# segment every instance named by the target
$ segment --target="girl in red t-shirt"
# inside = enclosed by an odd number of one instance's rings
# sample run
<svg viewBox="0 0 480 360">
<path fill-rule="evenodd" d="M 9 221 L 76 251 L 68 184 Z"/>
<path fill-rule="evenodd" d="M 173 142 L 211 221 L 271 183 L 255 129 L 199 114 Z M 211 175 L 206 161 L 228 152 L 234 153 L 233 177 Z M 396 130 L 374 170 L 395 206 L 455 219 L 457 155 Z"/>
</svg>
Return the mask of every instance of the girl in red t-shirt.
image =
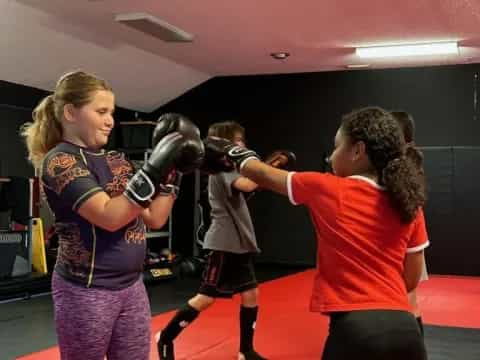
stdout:
<svg viewBox="0 0 480 360">
<path fill-rule="evenodd" d="M 416 148 L 406 144 L 400 127 L 390 113 L 378 107 L 369 107 L 345 115 L 335 138 L 335 149 L 331 156 L 334 175 L 311 172 L 291 173 L 271 167 L 259 161 L 254 152 L 220 139 L 206 139 L 206 151 L 216 153 L 210 159 L 222 160 L 222 155 L 237 166 L 242 174 L 262 187 L 288 196 L 292 203 L 305 205 L 309 210 L 315 228 L 318 245 L 317 268 L 311 302 L 311 309 L 330 316 L 330 330 L 324 349 L 322 360 L 362 359 L 409 360 L 426 360 L 426 352 L 420 331 L 407 298 L 407 292 L 416 288 L 423 268 L 423 249 L 429 246 L 422 209 L 425 201 L 425 186 L 422 173 L 412 156 L 416 154 Z"/>
</svg>

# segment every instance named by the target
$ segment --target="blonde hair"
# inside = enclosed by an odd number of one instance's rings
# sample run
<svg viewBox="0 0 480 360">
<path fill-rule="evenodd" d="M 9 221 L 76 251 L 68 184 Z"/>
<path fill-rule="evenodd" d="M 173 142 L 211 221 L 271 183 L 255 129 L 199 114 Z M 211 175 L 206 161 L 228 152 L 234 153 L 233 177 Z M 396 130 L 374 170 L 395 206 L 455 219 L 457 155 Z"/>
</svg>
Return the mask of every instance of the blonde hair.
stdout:
<svg viewBox="0 0 480 360">
<path fill-rule="evenodd" d="M 54 93 L 41 100 L 32 113 L 33 122 L 28 122 L 22 126 L 21 134 L 25 139 L 29 155 L 28 157 L 35 168 L 39 168 L 44 157 L 52 148 L 62 141 L 63 133 L 62 121 L 64 108 L 65 104 L 71 104 L 79 108 L 91 102 L 96 91 L 101 90 L 113 91 L 106 81 L 91 74 L 81 71 L 75 71 L 64 74 L 58 81 L 55 88 Z"/>
</svg>

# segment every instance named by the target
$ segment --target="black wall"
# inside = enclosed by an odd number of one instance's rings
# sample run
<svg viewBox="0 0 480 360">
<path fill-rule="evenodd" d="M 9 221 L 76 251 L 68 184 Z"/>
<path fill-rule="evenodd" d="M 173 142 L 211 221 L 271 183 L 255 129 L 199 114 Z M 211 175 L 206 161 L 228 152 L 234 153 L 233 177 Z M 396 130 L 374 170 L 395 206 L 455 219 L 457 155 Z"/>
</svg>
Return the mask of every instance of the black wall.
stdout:
<svg viewBox="0 0 480 360">
<path fill-rule="evenodd" d="M 17 107 L 13 107 L 5 105 L 0 105 L 0 119 L 1 123 L 0 140 L 0 152 L 1 156 L 0 167 L 0 176 L 33 176 L 34 174 L 33 168 L 30 165 L 26 160 L 27 156 L 26 148 L 22 140 L 19 135 L 20 126 L 28 120 L 32 113 L 27 109 Z"/>
<path fill-rule="evenodd" d="M 27 155 L 25 146 L 19 135 L 19 129 L 22 124 L 31 119 L 31 113 L 34 106 L 46 93 L 41 90 L 13 84 L 4 81 L 0 81 L 0 152 L 1 156 L 0 169 L 0 176 L 34 176 L 34 170 L 26 160 Z"/>
<path fill-rule="evenodd" d="M 259 76 L 222 77 L 214 78 L 161 108 L 152 114 L 152 119 L 166 111 L 178 111 L 190 116 L 200 127 L 204 135 L 210 123 L 232 119 L 238 121 L 246 127 L 249 146 L 264 154 L 278 147 L 294 149 L 298 158 L 298 170 L 321 170 L 323 156 L 331 150 L 334 136 L 342 114 L 359 107 L 377 105 L 390 109 L 402 109 L 412 113 L 417 123 L 417 143 L 423 146 L 480 146 L 480 120 L 475 98 L 477 94 L 475 75 L 480 69 L 479 65 L 420 68 Z M 306 210 L 289 206 L 287 200 L 273 194 L 263 193 L 252 198 L 251 208 L 259 240 L 263 249 L 262 260 L 272 262 L 314 264 L 314 246 L 312 227 Z M 454 240 L 448 235 L 434 228 L 432 224 L 449 224 L 453 230 L 456 226 L 463 226 L 445 212 L 435 212 L 427 205 L 426 213 L 432 245 L 427 254 L 431 271 L 441 273 L 458 273 L 458 262 L 442 261 L 449 257 L 462 258 L 467 265 L 460 271 L 466 274 L 480 273 L 477 265 L 478 251 L 472 252 L 476 245 L 479 232 L 474 226 L 470 230 L 470 237 L 456 246 L 450 246 Z M 480 201 L 480 194 L 469 191 L 469 195 Z M 190 219 L 190 209 L 185 209 L 185 219 Z M 466 224 L 474 224 L 475 218 Z M 439 161 L 446 161 L 440 156 Z"/>
<path fill-rule="evenodd" d="M 460 147 L 433 147 L 423 148 L 425 160 L 425 169 L 428 175 L 429 199 L 426 207 L 427 223 L 432 246 L 427 251 L 428 264 L 432 272 L 441 274 L 474 275 L 480 275 L 480 263 L 477 258 L 480 251 L 478 221 L 480 210 L 480 147 Z"/>
<path fill-rule="evenodd" d="M 0 176 L 34 176 L 34 170 L 26 159 L 27 155 L 26 148 L 22 138 L 19 135 L 19 131 L 22 124 L 32 120 L 32 112 L 35 107 L 42 98 L 50 94 L 46 91 L 4 81 L 0 81 Z M 134 119 L 134 112 L 130 110 L 122 108 L 117 108 L 115 114 L 116 121 L 130 121 Z M 108 146 L 112 147 L 121 146 L 121 136 L 120 131 L 115 131 Z"/>
<path fill-rule="evenodd" d="M 423 68 L 257 76 L 221 77 L 212 79 L 145 117 L 154 120 L 162 113 L 169 111 L 181 112 L 191 117 L 200 127 L 204 135 L 210 123 L 232 119 L 238 121 L 246 127 L 248 144 L 263 156 L 276 148 L 289 148 L 297 153 L 299 170 L 322 170 L 324 155 L 331 151 L 334 135 L 342 114 L 359 107 L 377 105 L 390 109 L 403 109 L 412 113 L 417 121 L 417 143 L 422 146 L 443 146 L 449 149 L 444 152 L 426 152 L 427 173 L 431 183 L 430 201 L 426 208 L 428 228 L 432 245 L 427 252 L 430 270 L 437 273 L 479 274 L 477 240 L 479 233 L 475 224 L 477 217 L 476 204 L 480 203 L 480 189 L 469 180 L 470 169 L 476 171 L 478 164 L 468 152 L 460 153 L 454 162 L 451 147 L 468 146 L 480 146 L 480 115 L 476 106 L 477 86 L 474 75 L 480 71 L 480 65 L 466 65 Z M 263 250 L 260 261 L 296 264 L 313 264 L 315 259 L 314 235 L 307 210 L 291 206 L 285 198 L 263 191 L 251 199 L 250 204 L 259 242 Z M 46 92 L 0 81 L 0 102 L 9 106 L 0 106 L 1 121 L 0 144 L 1 153 L 0 170 L 5 175 L 29 171 L 25 159 L 24 149 L 17 135 L 19 126 Z M 181 196 L 174 210 L 174 248 L 187 254 L 193 243 L 193 179 L 188 175 L 184 180 Z M 120 109 L 116 114 L 116 121 L 133 119 L 133 112 Z M 122 146 L 119 131 L 112 141 L 112 146 Z M 452 180 L 449 192 L 444 192 L 445 182 Z"/>
</svg>

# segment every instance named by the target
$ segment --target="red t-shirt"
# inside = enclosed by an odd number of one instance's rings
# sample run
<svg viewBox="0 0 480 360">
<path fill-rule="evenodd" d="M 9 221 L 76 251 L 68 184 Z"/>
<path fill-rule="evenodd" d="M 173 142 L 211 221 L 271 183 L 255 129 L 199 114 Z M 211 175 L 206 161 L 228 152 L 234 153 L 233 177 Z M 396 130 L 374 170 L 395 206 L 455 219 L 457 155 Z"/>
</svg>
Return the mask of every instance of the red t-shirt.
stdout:
<svg viewBox="0 0 480 360">
<path fill-rule="evenodd" d="M 317 241 L 317 269 L 311 301 L 311 311 L 323 312 L 381 309 L 402 310 L 411 311 L 403 278 L 405 253 L 420 251 L 429 246 L 423 212 L 420 208 L 414 221 L 409 224 L 402 223 L 397 210 L 392 207 L 387 194 L 384 189 L 368 178 L 357 176 L 343 178 L 328 174 L 313 172 L 289 173 L 287 182 L 289 199 L 294 204 L 302 204 L 308 207 L 315 228 Z"/>
</svg>

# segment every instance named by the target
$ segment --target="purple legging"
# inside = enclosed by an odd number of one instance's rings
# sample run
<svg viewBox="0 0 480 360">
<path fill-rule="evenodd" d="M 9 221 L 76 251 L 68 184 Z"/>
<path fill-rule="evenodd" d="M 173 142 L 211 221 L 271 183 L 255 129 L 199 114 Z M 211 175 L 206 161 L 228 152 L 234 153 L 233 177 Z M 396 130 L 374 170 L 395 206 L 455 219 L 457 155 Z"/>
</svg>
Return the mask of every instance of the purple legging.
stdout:
<svg viewBox="0 0 480 360">
<path fill-rule="evenodd" d="M 148 360 L 150 349 L 150 324 L 151 316 L 149 302 L 144 285 L 141 279 L 126 289 L 118 290 L 110 290 L 94 288 L 87 288 L 73 284 L 65 280 L 54 271 L 52 282 L 52 289 L 57 336 L 62 360 L 103 360 L 106 355 L 109 360 Z"/>
</svg>

